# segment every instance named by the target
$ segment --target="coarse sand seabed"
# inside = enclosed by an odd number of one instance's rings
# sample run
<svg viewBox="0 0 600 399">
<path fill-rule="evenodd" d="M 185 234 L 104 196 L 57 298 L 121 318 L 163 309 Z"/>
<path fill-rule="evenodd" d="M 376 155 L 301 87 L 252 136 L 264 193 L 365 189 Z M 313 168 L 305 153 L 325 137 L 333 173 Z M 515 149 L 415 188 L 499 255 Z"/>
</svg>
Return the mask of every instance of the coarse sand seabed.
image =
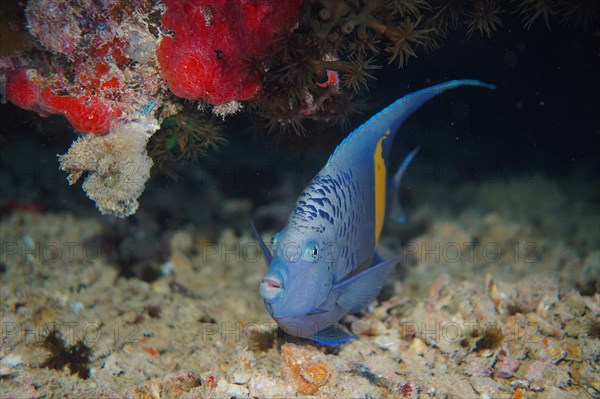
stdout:
<svg viewBox="0 0 600 399">
<path fill-rule="evenodd" d="M 261 397 L 554 398 L 600 398 L 600 303 L 599 190 L 576 179 L 554 181 L 535 175 L 527 179 L 480 182 L 451 187 L 441 184 L 415 185 L 410 194 L 417 203 L 408 209 L 411 220 L 401 227 L 385 226 L 380 249 L 386 257 L 404 248 L 402 263 L 390 278 L 380 298 L 362 313 L 345 317 L 344 324 L 359 338 L 338 348 L 326 348 L 310 342 L 283 337 L 263 308 L 257 287 L 266 269 L 249 229 L 239 237 L 225 226 L 216 244 L 207 239 L 200 226 L 178 231 L 171 237 L 170 272 L 151 282 L 122 277 L 95 240 L 101 229 L 99 219 L 79 219 L 71 214 L 14 213 L 0 223 L 2 251 L 1 398 L 188 398 Z"/>
</svg>

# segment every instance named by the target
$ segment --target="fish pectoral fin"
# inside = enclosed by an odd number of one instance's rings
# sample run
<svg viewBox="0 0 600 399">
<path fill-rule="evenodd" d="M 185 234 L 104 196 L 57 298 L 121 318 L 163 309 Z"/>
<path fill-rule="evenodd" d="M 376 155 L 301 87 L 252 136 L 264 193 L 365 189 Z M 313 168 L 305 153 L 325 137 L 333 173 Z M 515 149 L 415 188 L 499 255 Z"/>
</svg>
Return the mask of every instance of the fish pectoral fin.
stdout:
<svg viewBox="0 0 600 399">
<path fill-rule="evenodd" d="M 332 346 L 341 344 L 355 338 L 354 336 L 343 330 L 339 327 L 334 325 L 324 329 L 318 332 L 310 338 L 313 340 L 324 345 Z"/>
<path fill-rule="evenodd" d="M 329 310 L 316 307 L 313 307 L 307 314 L 307 316 L 317 315 L 322 314 L 328 312 L 328 311 Z"/>
<path fill-rule="evenodd" d="M 251 222 L 251 226 L 256 239 L 259 241 L 262 250 L 264 255 L 267 260 L 267 266 L 269 266 L 272 262 L 273 256 L 269 250 L 266 244 L 259 233 L 255 226 L 253 222 Z"/>
<path fill-rule="evenodd" d="M 332 290 L 336 290 L 338 294 L 337 305 L 350 313 L 354 313 L 360 311 L 370 303 L 380 292 L 386 278 L 389 273 L 399 260 L 400 256 L 395 256 L 384 261 L 354 276 L 335 285 Z"/>
<path fill-rule="evenodd" d="M 417 147 L 407 155 L 399 167 L 396 173 L 393 177 L 391 182 L 392 186 L 391 189 L 392 197 L 391 202 L 390 215 L 391 219 L 398 223 L 402 224 L 406 222 L 406 216 L 399 202 L 399 188 L 402 177 L 411 162 L 418 151 L 419 151 L 420 147 Z"/>
</svg>

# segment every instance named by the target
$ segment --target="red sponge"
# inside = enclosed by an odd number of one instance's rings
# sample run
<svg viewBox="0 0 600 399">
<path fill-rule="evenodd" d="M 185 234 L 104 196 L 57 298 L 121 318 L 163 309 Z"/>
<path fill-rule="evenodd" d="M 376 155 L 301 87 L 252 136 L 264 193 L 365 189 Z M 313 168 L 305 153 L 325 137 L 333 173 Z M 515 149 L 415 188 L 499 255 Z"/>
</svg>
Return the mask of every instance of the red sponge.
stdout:
<svg viewBox="0 0 600 399">
<path fill-rule="evenodd" d="M 175 33 L 175 37 L 167 37 L 162 40 L 157 51 L 157 56 L 163 70 L 162 74 L 175 95 L 189 99 L 200 99 L 213 104 L 220 104 L 233 100 L 247 100 L 261 92 L 260 76 L 251 64 L 258 64 L 264 60 L 276 34 L 292 26 L 298 15 L 301 0 L 164 0 L 167 9 L 162 18 L 162 23 L 165 28 Z"/>
<path fill-rule="evenodd" d="M 110 126 L 113 120 L 121 116 L 121 112 L 118 108 L 113 108 L 101 99 L 95 96 L 88 95 L 77 97 L 53 95 L 51 88 L 45 88 L 42 93 L 42 104 L 56 113 L 63 114 L 75 129 L 82 132 L 86 132 L 98 134 L 103 134 L 109 131 Z"/>
<path fill-rule="evenodd" d="M 77 131 L 99 134 L 107 133 L 113 120 L 122 115 L 121 110 L 113 106 L 107 101 L 95 95 L 68 96 L 54 94 L 52 87 L 43 87 L 43 80 L 36 68 L 25 67 L 14 71 L 8 74 L 6 86 L 6 96 L 9 101 L 22 108 L 35 111 L 44 116 L 52 114 L 63 114 Z"/>
<path fill-rule="evenodd" d="M 18 106 L 24 109 L 31 110 L 35 110 L 40 98 L 41 90 L 39 85 L 41 81 L 38 71 L 34 68 L 22 68 L 12 72 L 8 76 L 6 86 L 6 96 L 9 101 Z"/>
</svg>

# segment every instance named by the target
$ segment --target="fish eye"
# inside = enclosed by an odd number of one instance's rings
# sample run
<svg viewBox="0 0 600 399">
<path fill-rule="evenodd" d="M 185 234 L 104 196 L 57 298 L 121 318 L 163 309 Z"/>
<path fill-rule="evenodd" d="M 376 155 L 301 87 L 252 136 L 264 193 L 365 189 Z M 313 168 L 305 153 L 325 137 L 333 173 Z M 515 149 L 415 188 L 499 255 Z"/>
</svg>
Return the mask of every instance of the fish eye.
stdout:
<svg viewBox="0 0 600 399">
<path fill-rule="evenodd" d="M 319 252 L 318 247 L 316 243 L 310 243 L 307 247 L 305 253 L 305 258 L 309 261 L 314 262 L 318 260 L 318 256 Z"/>
</svg>

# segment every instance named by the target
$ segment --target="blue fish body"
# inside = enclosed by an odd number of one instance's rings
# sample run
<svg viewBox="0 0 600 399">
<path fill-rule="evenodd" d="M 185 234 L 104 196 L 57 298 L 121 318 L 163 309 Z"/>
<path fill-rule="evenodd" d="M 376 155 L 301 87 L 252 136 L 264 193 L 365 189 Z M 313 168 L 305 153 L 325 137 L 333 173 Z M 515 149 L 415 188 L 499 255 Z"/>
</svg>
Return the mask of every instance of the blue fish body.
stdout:
<svg viewBox="0 0 600 399">
<path fill-rule="evenodd" d="M 272 238 L 272 253 L 255 230 L 269 264 L 268 272 L 261 282 L 259 289 L 267 311 L 284 331 L 292 335 L 310 339 L 328 345 L 340 344 L 353 337 L 337 327 L 337 322 L 347 314 L 360 311 L 378 296 L 387 275 L 398 262 L 399 256 L 384 260 L 375 252 L 386 214 L 401 222 L 403 215 L 398 203 L 397 190 L 401 176 L 416 152 L 410 153 L 394 176 L 387 175 L 388 157 L 393 140 L 402 123 L 425 102 L 445 90 L 465 85 L 494 88 L 494 86 L 474 80 L 455 80 L 418 91 L 401 98 L 377 114 L 343 140 L 330 157 L 327 163 L 308 185 L 299 197 L 284 229 Z"/>
</svg>

